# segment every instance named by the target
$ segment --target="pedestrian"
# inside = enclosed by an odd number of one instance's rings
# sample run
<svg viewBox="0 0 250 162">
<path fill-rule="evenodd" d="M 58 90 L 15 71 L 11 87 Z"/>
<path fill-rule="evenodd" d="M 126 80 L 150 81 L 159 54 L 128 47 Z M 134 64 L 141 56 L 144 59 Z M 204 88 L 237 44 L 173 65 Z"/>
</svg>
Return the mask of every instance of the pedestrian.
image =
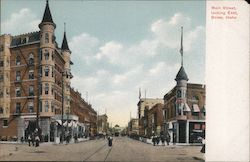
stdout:
<svg viewBox="0 0 250 162">
<path fill-rule="evenodd" d="M 159 135 L 158 137 L 157 135 L 156 138 L 157 145 L 159 145 L 160 139 Z"/>
<path fill-rule="evenodd" d="M 170 139 L 171 139 L 169 133 L 167 133 L 167 135 L 166 139 L 167 145 L 169 145 Z"/>
<path fill-rule="evenodd" d="M 24 141 L 23 135 L 20 140 L 21 140 L 22 144 Z"/>
<path fill-rule="evenodd" d="M 155 147 L 156 140 L 154 135 L 153 134 L 152 139 L 153 144 Z"/>
<path fill-rule="evenodd" d="M 163 135 L 161 135 L 161 141 L 163 146 L 165 146 L 165 139 Z"/>
<path fill-rule="evenodd" d="M 112 145 L 112 141 L 113 139 L 110 135 L 108 138 L 108 144 L 110 148 Z"/>
<path fill-rule="evenodd" d="M 74 142 L 77 143 L 77 134 L 75 134 L 74 137 Z"/>
<path fill-rule="evenodd" d="M 28 143 L 30 147 L 31 142 L 32 138 L 31 140 L 31 135 L 29 133 L 28 138 Z"/>
<path fill-rule="evenodd" d="M 176 143 L 176 133 L 173 133 L 173 145 L 177 144 Z"/>
<path fill-rule="evenodd" d="M 40 139 L 38 135 L 38 132 L 35 136 L 35 147 L 38 147 L 39 145 Z"/>
<path fill-rule="evenodd" d="M 200 151 L 201 153 L 205 153 L 205 138 L 206 137 L 202 138 L 202 147 Z"/>
<path fill-rule="evenodd" d="M 33 132 L 31 135 L 31 139 L 32 145 L 33 147 L 35 142 L 35 137 Z"/>
</svg>

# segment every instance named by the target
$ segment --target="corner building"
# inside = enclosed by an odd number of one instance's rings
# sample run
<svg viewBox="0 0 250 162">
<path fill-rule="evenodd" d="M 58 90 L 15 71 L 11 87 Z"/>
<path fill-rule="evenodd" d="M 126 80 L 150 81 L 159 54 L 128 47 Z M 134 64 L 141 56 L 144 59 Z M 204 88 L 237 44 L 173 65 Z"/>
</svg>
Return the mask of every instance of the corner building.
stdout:
<svg viewBox="0 0 250 162">
<path fill-rule="evenodd" d="M 19 139 L 22 137 L 27 138 L 27 135 L 32 132 L 37 128 L 39 128 L 40 134 L 48 140 L 53 140 L 56 135 L 55 132 L 55 124 L 54 115 L 70 114 L 70 80 L 72 77 L 70 66 L 73 64 L 70 59 L 71 53 L 67 43 L 66 32 L 65 31 L 61 48 L 57 45 L 55 34 L 56 25 L 53 21 L 48 2 L 47 0 L 42 22 L 39 25 L 39 31 L 14 36 L 5 34 L 0 36 L 0 119 L 0 137 L 6 139 Z"/>
<path fill-rule="evenodd" d="M 165 133 L 169 133 L 171 137 L 171 142 L 176 143 L 198 143 L 198 137 L 205 137 L 205 119 L 206 115 L 205 102 L 206 97 L 205 94 L 205 85 L 188 83 L 188 77 L 182 65 L 175 79 L 177 83 L 175 87 L 170 91 L 164 95 L 163 121 L 163 126 L 164 124 L 163 130 Z"/>
</svg>

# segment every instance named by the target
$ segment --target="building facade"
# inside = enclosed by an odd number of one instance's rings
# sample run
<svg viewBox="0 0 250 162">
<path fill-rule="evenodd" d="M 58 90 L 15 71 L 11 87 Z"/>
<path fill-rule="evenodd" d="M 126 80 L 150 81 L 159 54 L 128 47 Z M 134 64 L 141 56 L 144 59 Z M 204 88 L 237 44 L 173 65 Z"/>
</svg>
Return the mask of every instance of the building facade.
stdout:
<svg viewBox="0 0 250 162">
<path fill-rule="evenodd" d="M 101 115 L 98 115 L 97 120 L 97 130 L 98 134 L 101 134 L 106 135 L 108 131 L 108 116 L 105 114 Z"/>
<path fill-rule="evenodd" d="M 70 85 L 70 81 L 73 76 L 71 73 L 71 65 L 73 65 L 71 58 L 71 52 L 69 48 L 65 30 L 63 34 L 63 41 L 60 48 L 58 45 L 55 34 L 56 25 L 53 20 L 48 1 L 47 1 L 42 21 L 39 25 L 39 31 L 14 36 L 5 34 L 0 36 L 0 111 L 0 135 L 1 139 L 18 139 L 25 138 L 37 128 L 42 138 L 46 138 L 45 141 L 53 141 L 54 137 L 58 137 L 65 131 L 63 126 L 67 125 L 67 129 L 73 134 L 74 131 L 68 127 L 72 127 L 72 123 L 88 123 L 89 127 L 93 134 L 96 132 L 96 113 L 94 109 L 83 101 L 81 97 L 75 97 L 71 94 L 72 90 Z M 75 107 L 76 103 L 80 102 L 80 106 Z M 83 105 L 83 110 L 78 109 Z M 79 114 L 82 110 L 84 114 Z M 75 111 L 81 111 L 78 113 Z"/>
<path fill-rule="evenodd" d="M 205 115 L 206 117 L 205 100 L 206 96 L 205 85 L 199 84 L 195 84 L 187 83 L 188 78 L 183 66 L 182 66 L 177 74 L 176 79 L 177 85 L 170 91 L 164 96 L 163 120 L 164 126 L 163 130 L 166 134 L 167 131 L 170 134 L 172 142 L 181 143 L 194 143 L 198 142 L 198 137 L 205 137 Z"/>
<path fill-rule="evenodd" d="M 162 114 L 163 110 L 164 104 L 159 103 L 155 105 L 149 110 L 148 111 L 147 116 L 148 120 L 147 118 L 148 123 L 147 132 L 147 136 L 150 137 L 154 135 L 155 135 L 159 136 L 162 130 L 163 124 L 163 112 Z"/>
<path fill-rule="evenodd" d="M 139 128 L 139 135 L 142 136 L 147 136 L 148 120 L 148 114 L 147 114 L 150 109 L 154 106 L 159 103 L 163 104 L 164 103 L 163 99 L 159 99 L 157 97 L 156 99 L 150 98 L 140 98 L 140 99 L 137 105 L 138 107 L 138 112 Z"/>
<path fill-rule="evenodd" d="M 127 127 L 128 131 L 128 135 L 130 136 L 139 135 L 139 122 L 138 118 L 134 118 L 130 119 L 130 120 L 128 124 L 128 129 Z"/>
</svg>

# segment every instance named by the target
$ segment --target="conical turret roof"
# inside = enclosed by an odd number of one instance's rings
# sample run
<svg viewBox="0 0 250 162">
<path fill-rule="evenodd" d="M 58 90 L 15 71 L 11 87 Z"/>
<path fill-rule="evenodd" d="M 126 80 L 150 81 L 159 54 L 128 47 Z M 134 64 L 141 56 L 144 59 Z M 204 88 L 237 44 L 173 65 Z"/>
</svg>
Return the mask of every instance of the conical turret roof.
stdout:
<svg viewBox="0 0 250 162">
<path fill-rule="evenodd" d="M 53 21 L 49 6 L 48 0 L 46 2 L 46 5 L 43 17 L 42 21 L 39 26 L 39 28 L 41 24 L 43 23 L 50 22 L 48 23 L 53 23 L 55 27 L 55 23 Z"/>
<path fill-rule="evenodd" d="M 64 35 L 62 44 L 61 49 L 64 50 L 69 50 L 68 44 L 66 36 L 66 32 L 64 32 Z"/>
<path fill-rule="evenodd" d="M 179 71 L 176 76 L 175 80 L 177 81 L 181 80 L 185 80 L 188 81 L 189 80 L 187 75 L 185 71 L 183 66 L 182 65 Z"/>
</svg>

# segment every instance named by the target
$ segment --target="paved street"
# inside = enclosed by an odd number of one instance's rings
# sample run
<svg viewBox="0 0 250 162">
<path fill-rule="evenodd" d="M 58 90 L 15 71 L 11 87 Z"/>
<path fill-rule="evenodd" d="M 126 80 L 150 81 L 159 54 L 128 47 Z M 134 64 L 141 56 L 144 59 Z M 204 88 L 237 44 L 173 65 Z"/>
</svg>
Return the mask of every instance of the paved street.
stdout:
<svg viewBox="0 0 250 162">
<path fill-rule="evenodd" d="M 0 161 L 65 161 L 172 161 L 170 162 L 179 161 L 202 161 L 205 155 L 200 153 L 201 146 L 154 146 L 138 141 L 134 140 L 124 137 L 115 137 L 113 141 L 113 147 L 108 147 L 107 140 L 102 139 L 83 142 L 75 144 L 63 145 L 43 144 L 39 147 L 30 147 L 26 145 L 22 144 L 0 144 Z"/>
</svg>

